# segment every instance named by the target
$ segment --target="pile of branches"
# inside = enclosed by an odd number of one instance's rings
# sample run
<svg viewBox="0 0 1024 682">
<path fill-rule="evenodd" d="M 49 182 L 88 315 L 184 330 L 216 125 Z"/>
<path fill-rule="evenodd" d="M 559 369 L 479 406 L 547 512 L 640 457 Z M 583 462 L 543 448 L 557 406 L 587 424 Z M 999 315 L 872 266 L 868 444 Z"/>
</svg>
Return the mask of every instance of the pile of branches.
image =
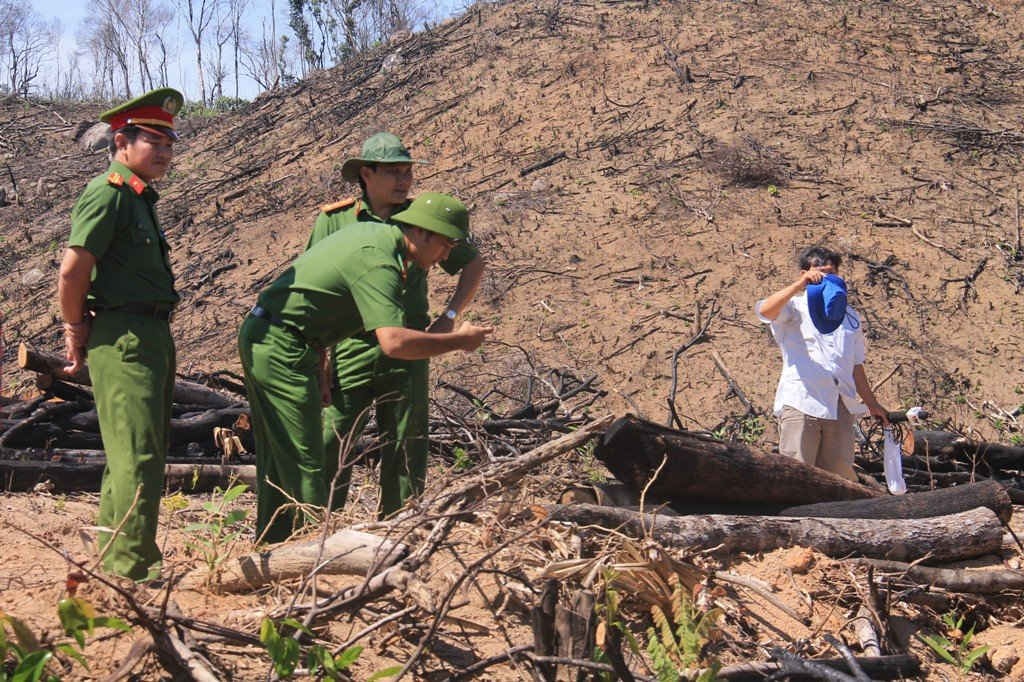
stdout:
<svg viewBox="0 0 1024 682">
<path fill-rule="evenodd" d="M 74 374 L 67 373 L 64 358 L 34 350 L 21 343 L 18 354 L 19 367 L 35 373 L 39 395 L 32 399 L 10 403 L 3 408 L 0 420 L 0 479 L 7 490 L 32 489 L 38 482 L 50 491 L 97 490 L 106 463 L 88 367 Z M 197 490 L 206 489 L 233 475 L 244 480 L 255 480 L 255 471 L 251 465 L 234 466 L 251 460 L 252 445 L 248 405 L 243 397 L 185 379 L 178 379 L 175 384 L 172 409 L 168 473 L 171 483 L 184 483 L 199 475 L 187 488 Z M 238 381 L 221 381 L 222 386 L 239 386 Z M 208 476 L 194 467 L 211 466 Z M 227 469 L 212 470 L 229 462 L 235 463 Z"/>
</svg>

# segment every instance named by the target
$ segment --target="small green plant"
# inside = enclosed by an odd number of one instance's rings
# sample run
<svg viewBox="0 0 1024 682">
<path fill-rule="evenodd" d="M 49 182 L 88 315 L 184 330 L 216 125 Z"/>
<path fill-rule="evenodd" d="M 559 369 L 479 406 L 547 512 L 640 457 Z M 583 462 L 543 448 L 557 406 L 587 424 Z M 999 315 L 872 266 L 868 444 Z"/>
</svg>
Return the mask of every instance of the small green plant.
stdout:
<svg viewBox="0 0 1024 682">
<path fill-rule="evenodd" d="M 201 556 L 209 572 L 209 579 L 212 580 L 220 566 L 227 557 L 231 548 L 245 530 L 240 524 L 247 517 L 247 511 L 239 508 L 231 508 L 232 503 L 249 488 L 246 484 L 229 485 L 226 490 L 216 486 L 210 500 L 202 505 L 205 514 L 203 520 L 189 524 L 184 528 L 190 539 L 186 545 Z"/>
<path fill-rule="evenodd" d="M 715 624 L 721 613 L 718 609 L 712 609 L 704 613 L 696 609 L 681 583 L 674 580 L 671 621 L 659 606 L 655 605 L 650 608 L 654 626 L 647 629 L 647 651 L 659 682 L 676 682 L 683 677 L 699 682 L 710 682 L 715 680 L 721 664 L 715 659 L 704 659 L 703 648 L 715 632 Z M 698 672 L 693 669 L 699 667 L 704 669 Z"/>
<path fill-rule="evenodd" d="M 473 467 L 474 463 L 465 448 L 458 446 L 454 448 L 453 454 L 454 458 L 453 463 L 453 468 L 457 471 L 466 471 Z"/>
<path fill-rule="evenodd" d="M 300 644 L 293 636 L 286 634 L 287 629 L 310 636 L 314 636 L 311 630 L 296 619 L 288 618 L 276 623 L 271 618 L 263 618 L 260 630 L 260 640 L 270 656 L 277 676 L 283 679 L 290 678 L 294 673 L 302 656 Z M 358 659 L 364 647 L 356 645 L 348 648 L 335 656 L 327 647 L 316 643 L 306 649 L 305 662 L 309 676 L 320 676 L 324 679 L 333 680 L 346 680 L 351 678 L 345 673 Z M 401 670 L 401 666 L 394 666 L 375 673 L 366 679 L 369 682 L 393 676 Z"/>
<path fill-rule="evenodd" d="M 88 670 L 88 664 L 80 650 L 84 649 L 86 636 L 91 635 L 96 628 L 103 627 L 127 631 L 132 628 L 121 619 L 97 615 L 92 605 L 83 599 L 69 596 L 58 603 L 58 616 L 65 634 L 72 637 L 79 647 L 77 651 L 68 641 L 45 645 L 23 621 L 0 610 L 0 682 L 59 682 L 61 678 L 47 669 L 57 654 L 62 654 L 76 661 Z M 8 637 L 8 628 L 13 637 Z"/>
<path fill-rule="evenodd" d="M 624 622 L 621 616 L 621 595 L 613 586 L 617 574 L 614 570 L 606 569 L 604 573 L 604 581 L 605 587 L 602 601 L 596 605 L 595 611 L 599 621 L 596 632 L 596 639 L 593 660 L 599 663 L 611 663 L 607 654 L 609 647 L 620 647 L 623 639 L 635 657 L 640 655 L 641 649 L 639 642 Z M 619 678 L 616 674 L 603 672 L 597 674 L 597 679 L 601 682 L 613 682 Z"/>
<path fill-rule="evenodd" d="M 966 618 L 951 611 L 942 616 L 942 621 L 946 628 L 946 633 L 917 635 L 919 639 L 929 647 L 936 655 L 939 660 L 947 662 L 957 667 L 960 672 L 965 674 L 971 671 L 979 660 L 990 648 L 986 645 L 971 648 L 974 636 L 974 625 L 964 631 L 963 626 Z"/>
</svg>

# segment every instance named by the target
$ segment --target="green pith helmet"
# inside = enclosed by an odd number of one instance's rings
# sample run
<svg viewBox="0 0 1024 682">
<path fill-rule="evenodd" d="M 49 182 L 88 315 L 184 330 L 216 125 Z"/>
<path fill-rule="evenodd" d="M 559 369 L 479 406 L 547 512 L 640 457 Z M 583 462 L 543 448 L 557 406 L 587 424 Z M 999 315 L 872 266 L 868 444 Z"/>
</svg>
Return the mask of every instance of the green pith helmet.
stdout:
<svg viewBox="0 0 1024 682">
<path fill-rule="evenodd" d="M 424 193 L 414 199 L 406 209 L 392 216 L 393 221 L 419 227 L 456 240 L 463 240 L 469 237 L 469 224 L 468 211 L 463 203 L 450 195 L 439 193 Z"/>
<path fill-rule="evenodd" d="M 346 181 L 357 182 L 359 178 L 359 169 L 364 165 L 373 164 L 427 163 L 423 161 L 414 161 L 410 153 L 397 136 L 386 132 L 379 132 L 368 138 L 363 144 L 360 156 L 351 158 L 345 161 L 342 167 L 342 176 Z"/>
<path fill-rule="evenodd" d="M 109 124 L 113 133 L 127 126 L 135 126 L 176 139 L 177 135 L 174 131 L 174 117 L 181 109 L 184 99 L 181 93 L 171 88 L 161 88 L 146 93 L 106 111 L 101 114 L 100 120 Z"/>
</svg>

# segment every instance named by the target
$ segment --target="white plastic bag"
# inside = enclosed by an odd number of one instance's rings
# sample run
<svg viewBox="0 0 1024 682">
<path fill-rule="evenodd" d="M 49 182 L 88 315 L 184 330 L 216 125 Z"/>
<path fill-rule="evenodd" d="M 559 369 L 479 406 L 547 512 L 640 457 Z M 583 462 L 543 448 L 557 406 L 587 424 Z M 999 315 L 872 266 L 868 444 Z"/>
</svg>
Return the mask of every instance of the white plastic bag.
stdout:
<svg viewBox="0 0 1024 682">
<path fill-rule="evenodd" d="M 890 493 L 894 495 L 901 495 L 905 493 L 907 488 L 902 473 L 902 446 L 894 439 L 892 428 L 883 428 L 884 440 L 884 468 L 887 486 Z"/>
</svg>

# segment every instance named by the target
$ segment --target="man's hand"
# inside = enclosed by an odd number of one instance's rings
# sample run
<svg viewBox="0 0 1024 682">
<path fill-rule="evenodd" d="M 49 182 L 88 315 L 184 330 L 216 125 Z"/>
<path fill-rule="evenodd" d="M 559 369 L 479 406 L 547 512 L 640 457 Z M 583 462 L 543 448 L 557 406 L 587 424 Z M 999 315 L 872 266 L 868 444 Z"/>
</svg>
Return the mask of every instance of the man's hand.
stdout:
<svg viewBox="0 0 1024 682">
<path fill-rule="evenodd" d="M 866 404 L 870 414 L 877 419 L 881 421 L 884 426 L 888 427 L 890 424 L 888 417 L 888 411 L 876 401 L 867 403 Z"/>
<path fill-rule="evenodd" d="M 78 323 L 64 323 L 65 357 L 71 364 L 63 368 L 68 374 L 75 374 L 82 370 L 85 364 L 85 351 L 92 326 L 88 319 Z"/>
<path fill-rule="evenodd" d="M 472 351 L 478 348 L 483 342 L 486 336 L 490 335 L 493 331 L 493 327 L 485 327 L 473 325 L 466 320 L 458 329 L 455 333 L 460 337 L 460 349 L 468 351 Z"/>
<path fill-rule="evenodd" d="M 807 285 L 820 283 L 825 275 L 820 269 L 812 268 L 802 272 L 800 278 L 797 283 L 800 285 L 801 290 L 805 289 Z"/>
</svg>

